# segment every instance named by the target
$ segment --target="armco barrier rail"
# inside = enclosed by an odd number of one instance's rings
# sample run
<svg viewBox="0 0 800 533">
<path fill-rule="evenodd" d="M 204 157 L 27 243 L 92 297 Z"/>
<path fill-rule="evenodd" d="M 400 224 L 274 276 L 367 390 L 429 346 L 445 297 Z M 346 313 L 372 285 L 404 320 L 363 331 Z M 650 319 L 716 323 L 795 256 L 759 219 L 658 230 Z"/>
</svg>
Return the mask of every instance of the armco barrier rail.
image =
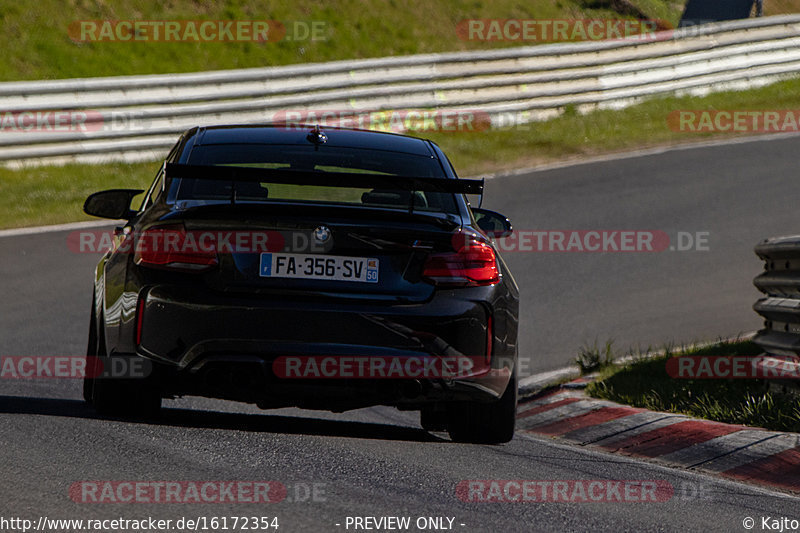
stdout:
<svg viewBox="0 0 800 533">
<path fill-rule="evenodd" d="M 767 239 L 755 247 L 755 252 L 765 263 L 765 271 L 755 278 L 754 283 L 757 288 L 766 295 L 754 304 L 754 310 L 765 319 L 764 328 L 759 331 L 752 340 L 769 355 L 780 357 L 800 357 L 800 236 L 786 236 Z M 800 381 L 794 379 L 791 384 L 800 387 Z"/>
<path fill-rule="evenodd" d="M 163 155 L 176 139 L 178 133 L 196 125 L 269 122 L 284 110 L 376 111 L 413 109 L 474 110 L 490 118 L 493 128 L 527 123 L 555 116 L 570 105 L 582 112 L 601 107 L 624 107 L 650 95 L 698 93 L 763 85 L 800 72 L 800 14 L 711 24 L 658 35 L 658 39 L 551 44 L 474 52 L 448 53 L 200 73 L 0 83 L 0 118 L 5 111 L 88 110 L 93 127 L 77 132 L 26 131 L 12 132 L 0 127 L 0 160 L 7 165 L 48 162 L 153 159 Z"/>
</svg>

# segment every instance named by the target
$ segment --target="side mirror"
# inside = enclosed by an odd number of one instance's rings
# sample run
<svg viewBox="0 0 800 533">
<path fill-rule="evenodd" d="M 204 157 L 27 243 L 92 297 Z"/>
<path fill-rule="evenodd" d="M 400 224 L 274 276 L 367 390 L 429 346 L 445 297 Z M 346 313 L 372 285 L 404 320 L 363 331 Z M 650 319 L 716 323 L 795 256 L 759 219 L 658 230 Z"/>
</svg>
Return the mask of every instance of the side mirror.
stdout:
<svg viewBox="0 0 800 533">
<path fill-rule="evenodd" d="M 145 191 L 137 189 L 113 189 L 95 193 L 89 196 L 85 202 L 82 210 L 87 214 L 98 217 L 113 219 L 130 219 L 137 213 L 130 209 L 131 199 Z"/>
<path fill-rule="evenodd" d="M 488 236 L 495 238 L 501 238 L 510 236 L 513 231 L 512 225 L 508 218 L 501 214 L 487 209 L 479 208 L 472 208 L 478 227 Z"/>
</svg>

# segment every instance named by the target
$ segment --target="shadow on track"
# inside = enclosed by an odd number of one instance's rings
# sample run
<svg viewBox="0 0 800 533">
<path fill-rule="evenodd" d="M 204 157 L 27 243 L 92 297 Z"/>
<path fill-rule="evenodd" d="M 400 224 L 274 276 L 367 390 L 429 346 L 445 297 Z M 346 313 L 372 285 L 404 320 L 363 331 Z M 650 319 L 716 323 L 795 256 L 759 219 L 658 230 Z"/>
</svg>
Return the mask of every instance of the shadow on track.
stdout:
<svg viewBox="0 0 800 533">
<path fill-rule="evenodd" d="M 20 414 L 65 417 L 136 424 L 157 425 L 201 429 L 223 429 L 254 432 L 343 437 L 385 440 L 427 442 L 450 442 L 438 438 L 419 428 L 413 428 L 383 424 L 263 414 L 247 414 L 175 408 L 162 408 L 160 415 L 154 418 L 138 419 L 109 417 L 98 415 L 91 407 L 81 400 L 11 396 L 0 395 L 0 414 Z"/>
</svg>

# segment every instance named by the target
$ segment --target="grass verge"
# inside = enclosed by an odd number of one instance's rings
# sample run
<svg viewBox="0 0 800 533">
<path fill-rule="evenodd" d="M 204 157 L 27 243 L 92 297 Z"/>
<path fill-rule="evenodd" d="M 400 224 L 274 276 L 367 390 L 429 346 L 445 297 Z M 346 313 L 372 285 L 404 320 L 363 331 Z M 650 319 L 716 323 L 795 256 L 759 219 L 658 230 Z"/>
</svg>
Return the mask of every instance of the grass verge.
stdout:
<svg viewBox="0 0 800 533">
<path fill-rule="evenodd" d="M 181 72 L 271 66 L 297 63 L 516 46 L 537 42 L 462 40 L 457 32 L 458 23 L 466 19 L 548 19 L 633 18 L 636 13 L 676 24 L 682 11 L 682 3 L 665 0 L 631 0 L 624 2 L 601 0 L 568 0 L 529 2 L 513 0 L 456 0 L 420 2 L 414 0 L 370 1 L 363 0 L 270 2 L 255 0 L 172 0 L 168 2 L 143 2 L 139 0 L 41 0 L 33 10 L 26 2 L 0 0 L 0 32 L 4 37 L 3 52 L 0 56 L 0 80 L 67 78 Z M 174 42 L 149 40 L 76 42 L 70 38 L 70 24 L 104 20 L 128 21 L 213 20 L 279 20 L 286 28 L 288 37 L 276 42 Z M 313 23 L 322 23 L 316 41 L 304 37 Z"/>
<path fill-rule="evenodd" d="M 130 188 L 147 189 L 160 166 L 157 162 L 132 164 L 114 163 L 95 165 L 73 165 L 31 168 L 22 170 L 0 169 L 0 228 L 10 228 L 43 225 L 86 220 L 98 220 L 82 213 L 82 207 L 87 195 L 100 190 L 115 188 Z M 135 198 L 134 205 L 139 206 Z"/>
<path fill-rule="evenodd" d="M 461 39 L 457 30 L 461 21 L 468 19 L 630 19 L 642 17 L 661 20 L 672 26 L 677 25 L 685 3 L 671 0 L 570 0 L 522 2 L 515 0 L 455 0 L 420 2 L 415 0 L 369 1 L 364 0 L 269 2 L 254 0 L 172 0 L 168 2 L 145 2 L 141 0 L 40 0 L 32 10 L 28 3 L 11 0 L 0 0 L 0 34 L 4 35 L 3 52 L 0 56 L 0 81 L 169 73 L 270 66 L 300 63 L 451 51 L 487 49 L 540 43 L 508 40 L 486 41 Z M 70 26 L 80 21 L 134 21 L 216 20 L 225 21 L 279 20 L 286 28 L 288 37 L 276 42 L 175 42 L 146 40 L 77 42 L 70 39 Z M 771 0 L 765 3 L 765 15 L 799 12 L 800 0 Z M 306 38 L 313 23 L 322 24 L 316 40 Z"/>
<path fill-rule="evenodd" d="M 590 346 L 585 346 L 581 348 L 575 361 L 579 368 L 582 375 L 587 375 L 613 365 L 614 361 L 613 340 L 608 340 L 600 347 L 596 341 Z"/>
<path fill-rule="evenodd" d="M 746 379 L 675 379 L 669 376 L 666 370 L 667 359 L 680 355 L 755 356 L 763 351 L 751 341 L 732 341 L 674 353 L 669 347 L 662 356 L 647 359 L 637 358 L 626 364 L 607 366 L 600 370 L 599 378 L 585 389 L 590 396 L 657 411 L 679 413 L 720 422 L 758 427 L 779 431 L 800 432 L 800 399 L 790 394 L 776 393 L 768 390 L 768 385 L 764 380 Z"/>
</svg>

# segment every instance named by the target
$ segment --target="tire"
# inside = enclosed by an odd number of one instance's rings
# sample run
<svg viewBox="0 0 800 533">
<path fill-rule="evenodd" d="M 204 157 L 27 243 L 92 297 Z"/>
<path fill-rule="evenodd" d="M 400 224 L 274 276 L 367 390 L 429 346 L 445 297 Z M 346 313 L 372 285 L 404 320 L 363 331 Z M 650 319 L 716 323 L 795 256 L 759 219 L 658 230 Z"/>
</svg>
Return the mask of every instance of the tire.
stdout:
<svg viewBox="0 0 800 533">
<path fill-rule="evenodd" d="M 448 413 L 447 422 L 447 430 L 452 440 L 456 442 L 483 444 L 496 444 L 507 443 L 513 438 L 516 424 L 517 396 L 518 381 L 515 368 L 505 392 L 499 400 L 487 403 L 475 402 L 465 402 L 452 405 Z"/>
<path fill-rule="evenodd" d="M 94 384 L 92 402 L 97 412 L 104 415 L 137 418 L 147 418 L 156 416 L 160 412 L 162 398 L 159 390 L 153 386 L 150 379 L 95 379 Z"/>
<path fill-rule="evenodd" d="M 139 418 L 156 416 L 160 412 L 162 398 L 155 375 L 151 374 L 148 378 L 106 379 L 84 378 L 84 399 L 87 394 L 87 388 L 90 389 L 90 402 L 98 413 L 103 415 Z M 96 354 L 98 361 L 108 357 L 102 330 L 97 335 Z M 92 345 L 92 336 L 90 332 L 90 350 Z M 96 322 L 93 313 L 92 322 Z M 87 364 L 87 373 L 90 371 Z"/>
<path fill-rule="evenodd" d="M 420 424 L 424 430 L 431 432 L 445 431 L 447 428 L 447 413 L 443 410 L 437 410 L 435 405 L 423 407 L 420 412 Z"/>
</svg>

